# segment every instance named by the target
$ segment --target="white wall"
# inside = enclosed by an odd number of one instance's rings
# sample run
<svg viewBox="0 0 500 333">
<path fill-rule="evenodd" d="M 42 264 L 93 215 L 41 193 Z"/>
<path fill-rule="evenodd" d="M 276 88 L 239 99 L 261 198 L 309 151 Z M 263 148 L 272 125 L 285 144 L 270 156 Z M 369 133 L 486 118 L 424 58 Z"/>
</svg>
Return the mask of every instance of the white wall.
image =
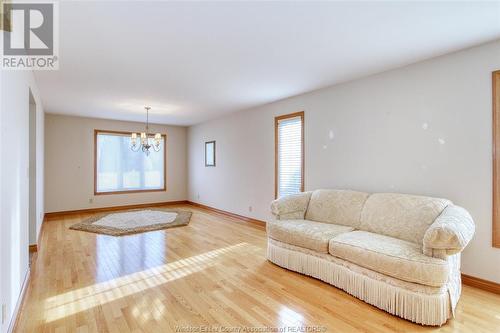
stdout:
<svg viewBox="0 0 500 333">
<path fill-rule="evenodd" d="M 45 194 L 46 212 L 53 212 L 124 205 L 183 200 L 187 199 L 187 127 L 159 125 L 150 125 L 151 131 L 165 133 L 167 134 L 167 191 L 123 194 L 100 195 L 94 196 L 94 129 L 130 131 L 140 131 L 144 129 L 144 123 L 140 123 L 47 114 L 45 122 L 45 144 L 45 170 L 46 190 Z M 93 199 L 93 203 L 89 203 L 89 199 Z"/>
<path fill-rule="evenodd" d="M 346 188 L 374 192 L 387 191 L 419 194 L 448 198 L 471 211 L 477 225 L 475 237 L 463 254 L 463 273 L 494 281 L 500 282 L 500 249 L 491 248 L 492 174 L 492 101 L 491 72 L 500 69 L 500 41 L 492 43 L 347 83 L 334 86 L 231 115 L 188 128 L 189 199 L 224 210 L 260 219 L 270 218 L 269 204 L 274 195 L 274 116 L 304 110 L 305 114 L 305 190 L 321 188 Z M 204 167 L 204 141 L 217 140 L 217 168 Z M 329 139 L 329 130 L 334 132 L 334 140 Z M 248 206 L 253 206 L 253 212 L 249 211 Z"/>
<path fill-rule="evenodd" d="M 1 161 L 0 178 L 1 185 L 0 192 L 0 259 L 1 265 L 0 276 L 1 304 L 5 304 L 7 308 L 7 319 L 1 326 L 1 332 L 6 332 L 10 321 L 18 303 L 18 297 L 28 270 L 28 253 L 29 237 L 28 233 L 29 185 L 29 93 L 31 88 L 36 103 L 37 160 L 37 236 L 40 230 L 43 216 L 43 127 L 44 115 L 42 105 L 32 71 L 2 71 L 0 75 L 2 83 L 0 93 L 0 152 Z"/>
</svg>

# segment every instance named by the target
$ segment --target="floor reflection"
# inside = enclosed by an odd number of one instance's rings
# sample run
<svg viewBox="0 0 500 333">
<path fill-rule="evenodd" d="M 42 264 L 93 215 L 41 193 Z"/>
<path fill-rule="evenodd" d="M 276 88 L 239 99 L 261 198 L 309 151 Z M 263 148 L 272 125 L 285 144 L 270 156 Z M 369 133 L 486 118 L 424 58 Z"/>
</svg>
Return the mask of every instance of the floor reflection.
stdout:
<svg viewBox="0 0 500 333">
<path fill-rule="evenodd" d="M 290 327 L 299 326 L 303 325 L 304 317 L 299 313 L 287 307 L 282 307 L 279 312 L 279 320 L 281 325 Z"/>
<path fill-rule="evenodd" d="M 98 235 L 96 241 L 96 282 L 101 282 L 106 281 L 115 277 L 137 272 L 160 265 L 164 263 L 166 244 L 166 233 L 162 232 L 150 232 L 127 236 L 118 237 L 103 235 Z"/>
</svg>

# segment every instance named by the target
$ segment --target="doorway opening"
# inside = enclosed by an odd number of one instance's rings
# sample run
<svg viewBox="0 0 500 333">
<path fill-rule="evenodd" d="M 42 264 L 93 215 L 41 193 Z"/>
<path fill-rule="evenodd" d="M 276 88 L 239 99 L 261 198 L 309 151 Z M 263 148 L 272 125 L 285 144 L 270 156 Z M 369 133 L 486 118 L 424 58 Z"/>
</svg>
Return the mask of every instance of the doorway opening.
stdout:
<svg viewBox="0 0 500 333">
<path fill-rule="evenodd" d="M 36 227 L 37 222 L 36 201 L 36 159 L 36 102 L 30 89 L 29 94 L 29 216 L 28 220 L 29 244 L 29 262 L 31 266 L 33 256 L 37 250 Z"/>
</svg>

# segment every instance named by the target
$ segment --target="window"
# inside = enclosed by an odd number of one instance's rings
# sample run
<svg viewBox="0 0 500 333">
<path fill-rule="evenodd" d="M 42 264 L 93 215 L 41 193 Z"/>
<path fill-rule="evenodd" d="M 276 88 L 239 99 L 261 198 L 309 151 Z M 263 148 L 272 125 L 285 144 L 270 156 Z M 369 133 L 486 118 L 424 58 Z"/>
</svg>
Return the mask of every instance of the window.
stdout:
<svg viewBox="0 0 500 333">
<path fill-rule="evenodd" d="M 492 90 L 493 100 L 493 127 L 492 131 L 493 135 L 493 209 L 492 241 L 493 248 L 494 247 L 500 248 L 500 170 L 500 70 L 493 72 L 492 82 L 493 84 Z"/>
<path fill-rule="evenodd" d="M 296 113 L 275 117 L 275 197 L 278 198 L 288 195 L 298 193 L 304 191 L 304 112 L 298 112 Z"/>
<path fill-rule="evenodd" d="M 103 131 L 95 130 L 94 174 L 94 194 L 109 194 L 121 192 L 160 191 L 166 191 L 166 175 L 165 171 L 166 157 L 166 147 L 165 149 L 166 136 L 162 135 L 160 152 L 152 150 L 148 157 L 143 151 L 134 152 L 130 148 L 130 139 L 131 133 L 125 132 Z"/>
</svg>

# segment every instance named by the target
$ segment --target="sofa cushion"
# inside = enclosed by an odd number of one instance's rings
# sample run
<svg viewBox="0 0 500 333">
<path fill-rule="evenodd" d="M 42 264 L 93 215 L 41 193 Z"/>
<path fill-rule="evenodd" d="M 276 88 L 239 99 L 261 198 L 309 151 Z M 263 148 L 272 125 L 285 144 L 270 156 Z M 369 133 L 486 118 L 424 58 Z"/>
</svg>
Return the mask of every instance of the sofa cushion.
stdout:
<svg viewBox="0 0 500 333">
<path fill-rule="evenodd" d="M 309 220 L 321 222 L 338 224 L 356 228 L 359 227 L 360 221 L 360 216 L 363 206 L 369 195 L 368 193 L 345 190 L 317 190 L 312 193 L 308 208 L 306 212 L 305 218 Z"/>
<path fill-rule="evenodd" d="M 341 226 L 327 223 L 323 223 L 305 220 L 280 220 L 267 223 L 267 233 L 269 237 L 278 241 L 323 253 L 328 253 L 328 248 L 330 239 L 340 234 L 352 231 L 353 228 L 345 226 Z"/>
<path fill-rule="evenodd" d="M 417 244 L 421 245 L 426 231 L 429 227 L 447 206 L 451 204 L 450 200 L 421 196 L 391 193 L 377 193 L 370 196 L 367 200 L 361 214 L 361 221 L 359 229 L 396 238 L 413 242 Z"/>
<path fill-rule="evenodd" d="M 430 257 L 423 254 L 421 247 L 411 242 L 405 241 L 391 237 L 363 231 L 355 231 L 341 234 L 330 240 L 329 245 L 329 253 L 334 256 L 380 273 L 406 281 L 431 286 L 441 286 L 447 283 L 449 271 L 449 265 L 446 260 Z"/>
</svg>

